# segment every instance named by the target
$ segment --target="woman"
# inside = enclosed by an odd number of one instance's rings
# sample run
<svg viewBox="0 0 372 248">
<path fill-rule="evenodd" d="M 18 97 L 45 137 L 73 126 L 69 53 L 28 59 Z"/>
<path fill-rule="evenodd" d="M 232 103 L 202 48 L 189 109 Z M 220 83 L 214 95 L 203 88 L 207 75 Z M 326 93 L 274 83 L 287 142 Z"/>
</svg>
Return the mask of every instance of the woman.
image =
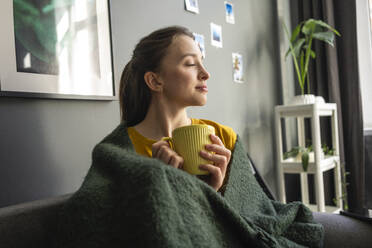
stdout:
<svg viewBox="0 0 372 248">
<path fill-rule="evenodd" d="M 205 104 L 207 91 L 206 80 L 210 77 L 202 64 L 200 51 L 194 42 L 192 34 L 186 29 L 181 27 L 170 27 L 156 31 L 142 39 L 136 47 L 131 60 L 126 66 L 122 76 L 120 88 L 120 98 L 122 122 L 94 148 L 92 155 L 92 164 L 82 185 L 68 201 L 58 215 L 57 228 L 54 232 L 57 236 L 51 238 L 57 247 L 222 247 L 321 247 L 323 232 L 322 226 L 313 223 L 311 212 L 299 202 L 287 205 L 272 201 L 264 193 L 252 174 L 250 163 L 242 143 L 232 129 L 214 122 L 189 118 L 186 113 L 187 106 L 201 106 Z M 199 155 L 213 162 L 199 167 L 210 172 L 209 185 L 223 193 L 223 197 L 204 183 L 185 173 L 173 168 L 166 167 L 164 163 L 177 168 L 182 168 L 183 159 L 170 148 L 166 142 L 160 141 L 162 137 L 171 135 L 172 130 L 178 127 L 198 123 L 205 123 L 215 127 L 216 135 L 210 137 L 213 143 L 205 149 L 216 152 L 212 156 L 202 151 Z M 223 184 L 228 166 L 229 167 L 228 183 Z"/>
<path fill-rule="evenodd" d="M 202 64 L 202 55 L 200 49 L 194 41 L 194 37 L 190 31 L 183 27 L 174 26 L 158 30 L 143 38 L 135 48 L 131 61 L 126 66 L 121 77 L 120 88 L 120 101 L 122 120 L 127 123 L 129 136 L 135 148 L 136 152 L 145 156 L 156 158 L 175 168 L 182 168 L 183 158 L 170 148 L 169 144 L 160 138 L 165 137 L 170 137 L 173 129 L 183 126 L 194 124 L 207 124 L 215 127 L 216 135 L 211 135 L 212 144 L 205 147 L 205 149 L 214 153 L 204 151 L 199 152 L 201 157 L 213 162 L 213 164 L 203 164 L 198 168 L 211 172 L 206 182 L 217 191 L 223 184 L 227 168 L 236 139 L 236 133 L 230 128 L 211 121 L 194 119 L 187 117 L 186 108 L 190 106 L 202 106 L 206 104 L 208 90 L 206 81 L 209 79 L 210 75 Z"/>
</svg>

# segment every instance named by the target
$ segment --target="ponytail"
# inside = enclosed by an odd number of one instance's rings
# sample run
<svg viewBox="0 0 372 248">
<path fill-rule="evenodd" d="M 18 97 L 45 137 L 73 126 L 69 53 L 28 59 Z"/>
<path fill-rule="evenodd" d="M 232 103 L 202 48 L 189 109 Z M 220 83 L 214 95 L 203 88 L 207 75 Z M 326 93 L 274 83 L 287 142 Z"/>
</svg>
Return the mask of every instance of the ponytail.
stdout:
<svg viewBox="0 0 372 248">
<path fill-rule="evenodd" d="M 120 95 L 120 103 L 121 120 L 126 122 L 127 126 L 133 126 L 137 124 L 143 120 L 146 116 L 151 99 L 151 94 L 150 90 L 144 80 L 143 74 L 136 72 L 133 67 L 133 58 L 125 67 L 121 76 L 119 93 Z M 137 82 L 139 83 L 132 83 Z"/>
</svg>

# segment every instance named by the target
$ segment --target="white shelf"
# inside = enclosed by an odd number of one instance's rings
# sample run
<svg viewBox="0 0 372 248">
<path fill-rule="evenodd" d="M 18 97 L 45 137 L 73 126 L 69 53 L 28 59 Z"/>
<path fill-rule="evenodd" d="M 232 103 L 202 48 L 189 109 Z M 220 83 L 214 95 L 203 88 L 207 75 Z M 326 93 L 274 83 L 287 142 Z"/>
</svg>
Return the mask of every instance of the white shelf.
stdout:
<svg viewBox="0 0 372 248">
<path fill-rule="evenodd" d="M 338 214 L 342 209 L 336 206 L 333 206 L 325 205 L 325 212 L 327 213 L 331 213 Z M 310 210 L 314 212 L 318 212 L 318 206 L 314 204 L 305 204 Z"/>
<path fill-rule="evenodd" d="M 283 167 L 283 171 L 286 173 L 300 173 L 305 172 L 303 169 L 301 160 L 297 160 L 296 158 L 289 158 L 283 161 L 279 164 Z M 328 156 L 326 155 L 320 162 L 320 169 L 322 172 L 335 168 L 335 167 L 339 161 L 339 156 Z M 315 162 L 310 160 L 308 165 L 308 169 L 306 172 L 312 174 L 316 174 L 316 166 Z"/>
<path fill-rule="evenodd" d="M 319 116 L 330 116 L 332 115 L 332 111 L 336 110 L 336 104 L 328 103 L 313 103 L 315 104 L 294 105 L 280 105 L 275 107 L 275 111 L 276 111 L 283 117 L 312 117 L 313 115 L 314 110 L 315 108 L 318 112 Z"/>
<path fill-rule="evenodd" d="M 279 195 L 282 202 L 286 202 L 284 175 L 285 173 L 299 174 L 301 182 L 301 192 L 302 202 L 309 206 L 313 211 L 326 212 L 338 212 L 342 207 L 342 201 L 341 197 L 342 193 L 341 184 L 338 131 L 337 110 L 337 105 L 329 103 L 313 103 L 315 104 L 292 105 L 283 105 L 275 107 L 275 123 L 277 152 L 276 150 L 278 166 Z M 310 119 L 313 151 L 309 156 L 308 170 L 304 172 L 300 158 L 290 158 L 283 160 L 283 148 L 282 125 L 281 119 L 288 117 L 296 118 L 297 124 L 298 146 L 305 147 L 305 117 Z M 320 117 L 330 116 L 332 132 L 332 146 L 335 156 L 324 156 L 322 150 L 320 126 Z M 337 207 L 329 206 L 325 206 L 324 191 L 323 172 L 331 169 L 334 171 L 335 181 L 335 194 L 337 198 Z M 317 205 L 309 205 L 308 174 L 314 174 L 314 185 Z"/>
</svg>

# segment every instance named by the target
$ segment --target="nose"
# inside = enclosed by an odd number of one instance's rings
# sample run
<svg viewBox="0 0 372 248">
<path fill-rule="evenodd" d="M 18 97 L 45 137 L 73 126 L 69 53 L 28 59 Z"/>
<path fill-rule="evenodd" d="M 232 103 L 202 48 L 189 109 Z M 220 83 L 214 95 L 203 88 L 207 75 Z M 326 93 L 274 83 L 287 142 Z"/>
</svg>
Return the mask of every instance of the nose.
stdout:
<svg viewBox="0 0 372 248">
<path fill-rule="evenodd" d="M 210 74 L 209 73 L 203 65 L 200 66 L 199 79 L 205 81 L 209 79 L 210 78 Z"/>
</svg>

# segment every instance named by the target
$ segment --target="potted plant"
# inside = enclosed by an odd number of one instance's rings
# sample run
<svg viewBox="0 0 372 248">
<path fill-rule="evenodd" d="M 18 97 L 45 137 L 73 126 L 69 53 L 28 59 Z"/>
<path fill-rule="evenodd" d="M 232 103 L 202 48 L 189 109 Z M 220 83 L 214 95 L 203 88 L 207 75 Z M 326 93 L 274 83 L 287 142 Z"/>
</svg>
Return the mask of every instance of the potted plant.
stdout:
<svg viewBox="0 0 372 248">
<path fill-rule="evenodd" d="M 314 162 L 314 154 L 313 150 L 312 145 L 310 145 L 305 147 L 299 146 L 294 147 L 290 150 L 284 153 L 283 156 L 284 159 L 293 158 L 298 161 L 301 160 L 303 171 L 307 172 L 308 168 L 309 161 Z M 334 155 L 334 149 L 329 148 L 327 145 L 323 144 L 322 147 L 322 151 L 321 156 L 328 155 Z"/>
<path fill-rule="evenodd" d="M 285 55 L 285 59 L 290 54 L 291 54 L 295 68 L 298 82 L 301 89 L 301 95 L 291 102 L 295 104 L 300 103 L 314 103 L 316 98 L 312 95 L 308 95 L 310 94 L 310 85 L 308 71 L 309 64 L 310 58 L 315 59 L 317 54 L 312 49 L 312 44 L 314 39 L 324 42 L 334 47 L 335 34 L 340 36 L 339 32 L 326 23 L 320 20 L 308 19 L 308 20 L 300 22 L 293 31 L 291 37 L 285 24 L 283 23 L 284 28 L 286 34 L 289 41 L 289 46 L 288 50 Z M 305 95 L 305 89 L 307 89 L 307 95 Z"/>
</svg>

